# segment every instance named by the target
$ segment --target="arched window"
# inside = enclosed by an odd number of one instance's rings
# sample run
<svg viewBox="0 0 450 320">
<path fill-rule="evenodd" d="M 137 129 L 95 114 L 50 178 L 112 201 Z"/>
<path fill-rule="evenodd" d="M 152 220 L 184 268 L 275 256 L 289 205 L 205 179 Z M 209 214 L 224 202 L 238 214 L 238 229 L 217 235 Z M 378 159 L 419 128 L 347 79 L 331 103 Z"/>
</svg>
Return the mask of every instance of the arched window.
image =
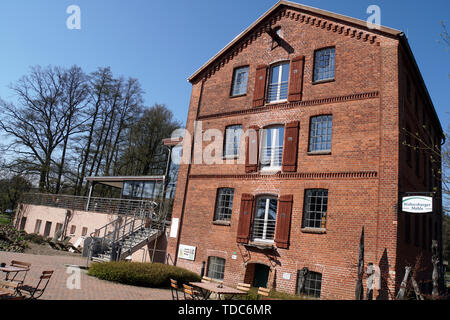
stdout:
<svg viewBox="0 0 450 320">
<path fill-rule="evenodd" d="M 252 237 L 254 241 L 273 242 L 275 234 L 276 218 L 277 213 L 278 199 L 272 196 L 262 196 L 257 198 L 254 218 L 253 225 L 253 230 Z"/>
</svg>

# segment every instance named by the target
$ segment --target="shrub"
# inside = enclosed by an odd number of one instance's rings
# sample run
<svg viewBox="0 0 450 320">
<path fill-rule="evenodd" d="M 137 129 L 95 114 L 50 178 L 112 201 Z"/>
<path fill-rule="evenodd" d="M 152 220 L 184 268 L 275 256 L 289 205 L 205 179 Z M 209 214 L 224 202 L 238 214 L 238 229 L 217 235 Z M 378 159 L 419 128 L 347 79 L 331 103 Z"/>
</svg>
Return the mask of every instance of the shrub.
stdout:
<svg viewBox="0 0 450 320">
<path fill-rule="evenodd" d="M 175 266 L 158 263 L 147 263 L 125 262 L 93 263 L 88 272 L 89 275 L 94 276 L 100 279 L 136 286 L 156 288 L 170 286 L 170 279 L 176 280 L 180 283 L 184 283 L 196 281 L 200 281 L 201 279 L 200 275 L 185 269 L 180 268 Z"/>
<path fill-rule="evenodd" d="M 23 252 L 26 247 L 27 249 L 27 243 L 24 239 L 24 232 L 16 230 L 13 226 L 9 225 L 0 225 L 0 251 L 19 252 Z"/>
<path fill-rule="evenodd" d="M 34 234 L 26 234 L 24 235 L 24 239 L 33 243 L 39 244 L 43 244 L 47 242 L 47 240 L 41 235 L 33 233 Z"/>
</svg>

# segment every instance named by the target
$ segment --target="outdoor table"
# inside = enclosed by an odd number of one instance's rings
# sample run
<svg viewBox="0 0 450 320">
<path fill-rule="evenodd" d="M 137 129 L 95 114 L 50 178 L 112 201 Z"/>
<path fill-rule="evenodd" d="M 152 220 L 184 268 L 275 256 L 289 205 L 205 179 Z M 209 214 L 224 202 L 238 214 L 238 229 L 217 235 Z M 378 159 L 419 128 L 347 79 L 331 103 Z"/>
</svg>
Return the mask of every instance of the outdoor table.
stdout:
<svg viewBox="0 0 450 320">
<path fill-rule="evenodd" d="M 200 289 L 201 292 L 204 299 L 204 300 L 208 300 L 211 294 L 212 293 L 216 293 L 218 296 L 220 301 L 220 296 L 223 295 L 231 295 L 230 300 L 236 295 L 241 295 L 246 294 L 246 293 L 237 289 L 218 284 L 219 283 L 209 282 L 190 282 L 189 284 L 195 287 Z"/>
<path fill-rule="evenodd" d="M 0 271 L 5 272 L 6 274 L 5 280 L 8 281 L 10 273 L 14 273 L 14 275 L 10 281 L 14 280 L 18 273 L 21 272 L 28 272 L 29 270 L 29 268 L 24 268 L 12 266 L 6 266 L 4 267 L 0 267 Z M 23 281 L 16 281 L 22 284 Z"/>
</svg>

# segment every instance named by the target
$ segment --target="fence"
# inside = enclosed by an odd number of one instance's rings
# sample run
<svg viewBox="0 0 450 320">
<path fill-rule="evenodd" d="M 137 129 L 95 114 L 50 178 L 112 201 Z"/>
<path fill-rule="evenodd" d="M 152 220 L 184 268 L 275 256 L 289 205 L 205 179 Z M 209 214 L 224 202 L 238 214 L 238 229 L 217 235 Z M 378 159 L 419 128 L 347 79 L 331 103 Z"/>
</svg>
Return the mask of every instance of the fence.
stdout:
<svg viewBox="0 0 450 320">
<path fill-rule="evenodd" d="M 157 203 L 158 206 L 162 200 L 151 201 L 153 200 L 133 200 L 125 199 L 105 198 L 91 197 L 90 199 L 87 197 L 63 195 L 41 194 L 34 193 L 32 194 L 24 194 L 22 202 L 25 204 L 46 206 L 50 207 L 76 210 L 111 214 L 132 215 L 134 216 L 140 212 L 151 210 Z"/>
</svg>

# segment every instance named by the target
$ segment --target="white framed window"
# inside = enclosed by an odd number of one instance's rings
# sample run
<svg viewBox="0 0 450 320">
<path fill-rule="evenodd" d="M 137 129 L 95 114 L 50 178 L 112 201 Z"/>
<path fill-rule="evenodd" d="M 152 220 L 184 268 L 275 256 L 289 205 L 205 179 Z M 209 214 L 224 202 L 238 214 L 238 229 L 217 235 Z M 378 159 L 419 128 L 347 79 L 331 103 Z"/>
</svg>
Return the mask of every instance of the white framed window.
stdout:
<svg viewBox="0 0 450 320">
<path fill-rule="evenodd" d="M 290 62 L 284 62 L 273 65 L 270 69 L 270 74 L 269 79 L 268 92 L 267 97 L 268 103 L 281 102 L 287 101 L 288 94 L 289 78 L 289 72 Z"/>
<path fill-rule="evenodd" d="M 281 170 L 282 164 L 283 149 L 284 135 L 284 126 L 272 126 L 264 129 L 263 132 L 262 142 L 261 159 L 261 171 L 277 171 Z"/>
<path fill-rule="evenodd" d="M 242 126 L 240 125 L 233 125 L 226 128 L 225 131 L 224 157 L 238 157 L 239 155 L 241 139 L 242 131 Z"/>
<path fill-rule="evenodd" d="M 252 235 L 253 241 L 273 243 L 275 235 L 276 218 L 277 212 L 278 200 L 276 197 L 268 196 L 263 196 L 258 198 L 256 202 L 255 215 L 253 223 Z"/>
</svg>

